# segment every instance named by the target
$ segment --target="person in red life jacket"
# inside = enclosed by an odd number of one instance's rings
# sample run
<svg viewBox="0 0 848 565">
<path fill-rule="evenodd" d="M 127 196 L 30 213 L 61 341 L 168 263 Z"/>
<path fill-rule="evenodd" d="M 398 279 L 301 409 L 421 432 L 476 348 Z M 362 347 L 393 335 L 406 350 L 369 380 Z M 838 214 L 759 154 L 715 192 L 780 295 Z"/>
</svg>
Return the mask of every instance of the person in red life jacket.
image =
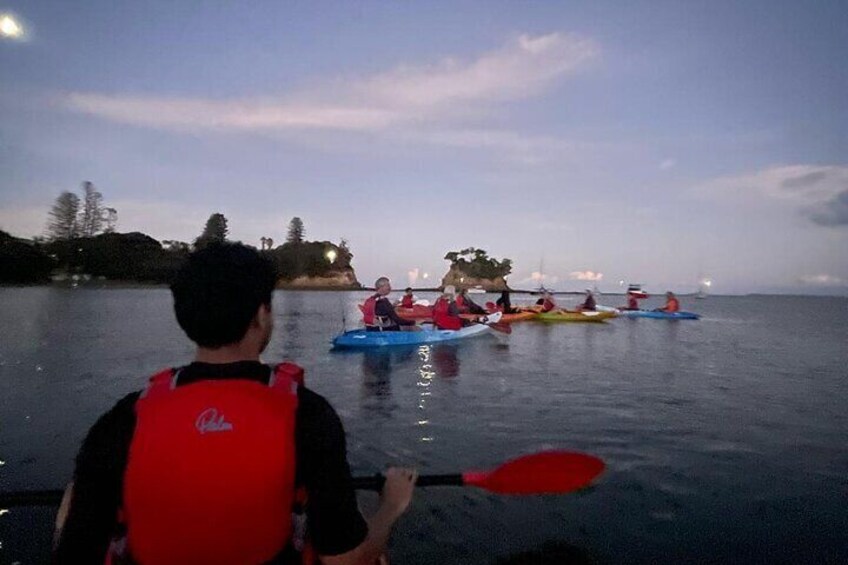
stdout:
<svg viewBox="0 0 848 565">
<path fill-rule="evenodd" d="M 455 286 L 449 285 L 444 288 L 443 293 L 435 303 L 433 309 L 433 322 L 438 329 L 447 330 L 458 330 L 471 323 L 459 317 L 460 312 L 455 301 Z"/>
<path fill-rule="evenodd" d="M 637 294 L 629 291 L 626 296 L 627 298 L 627 306 L 623 310 L 639 310 L 639 306 Z"/>
<path fill-rule="evenodd" d="M 468 313 L 480 315 L 485 315 L 487 312 L 470 298 L 467 294 L 467 289 L 462 288 L 458 293 L 455 300 L 456 305 L 460 313 Z"/>
<path fill-rule="evenodd" d="M 597 307 L 596 302 L 591 289 L 586 289 L 585 293 L 586 295 L 584 302 L 578 306 L 578 311 L 596 311 Z"/>
<path fill-rule="evenodd" d="M 414 305 L 415 299 L 411 286 L 405 289 L 405 292 L 401 300 L 400 305 L 403 308 L 412 309 Z"/>
<path fill-rule="evenodd" d="M 676 297 L 673 292 L 669 291 L 666 294 L 666 304 L 662 307 L 657 310 L 660 311 L 669 313 L 673 313 L 678 312 L 680 308 L 678 299 Z"/>
<path fill-rule="evenodd" d="M 393 524 L 410 504 L 417 473 L 412 469 L 389 468 L 378 511 L 367 523 L 358 510 L 347 458 L 345 435 L 340 419 L 327 400 L 302 385 L 303 369 L 289 362 L 271 368 L 259 359 L 270 340 L 274 319 L 271 306 L 277 276 L 272 265 L 255 250 L 240 244 L 214 244 L 191 254 L 171 285 L 177 322 L 197 347 L 193 363 L 156 374 L 144 391 L 128 394 L 94 424 L 84 441 L 57 518 L 53 563 L 62 564 L 138 563 L 152 565 L 185 563 L 228 564 L 304 563 L 311 554 L 328 565 L 371 564 L 382 558 Z M 293 510 L 305 511 L 293 520 Z M 308 536 L 303 535 L 304 515 Z"/>
<path fill-rule="evenodd" d="M 542 313 L 550 312 L 556 308 L 556 304 L 553 297 L 550 293 L 546 291 L 543 295 L 543 297 L 537 300 L 535 310 Z"/>
<path fill-rule="evenodd" d="M 396 312 L 394 307 L 386 296 L 392 291 L 390 281 L 387 277 L 380 277 L 375 282 L 375 294 L 368 298 L 362 307 L 365 326 L 368 331 L 398 331 L 402 329 L 417 329 L 414 321 L 401 319 Z"/>
</svg>

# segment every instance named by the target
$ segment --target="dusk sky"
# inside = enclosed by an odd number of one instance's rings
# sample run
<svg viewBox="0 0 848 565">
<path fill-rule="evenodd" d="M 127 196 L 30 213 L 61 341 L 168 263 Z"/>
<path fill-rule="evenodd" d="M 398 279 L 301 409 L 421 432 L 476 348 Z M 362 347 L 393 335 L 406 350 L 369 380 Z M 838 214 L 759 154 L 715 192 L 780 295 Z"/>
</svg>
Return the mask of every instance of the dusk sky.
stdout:
<svg viewBox="0 0 848 565">
<path fill-rule="evenodd" d="M 22 238 L 42 234 L 55 197 L 89 179 L 103 193 L 105 204 L 118 210 L 118 231 L 142 231 L 158 239 L 194 240 L 210 214 L 221 211 L 228 218 L 231 238 L 258 246 L 263 235 L 283 243 L 290 218 L 302 217 L 308 239 L 349 240 L 358 277 L 366 285 L 385 273 L 401 288 L 417 268 L 419 285 L 432 286 L 447 270 L 444 253 L 473 245 L 514 261 L 512 287 L 534 287 L 533 273 L 544 263 L 545 284 L 559 290 L 619 290 L 619 281 L 643 282 L 649 291 L 694 292 L 700 277 L 710 277 L 716 294 L 757 292 L 848 293 L 848 2 L 751 1 L 747 2 L 198 2 L 0 2 L 0 10 L 20 25 L 19 37 L 6 21 L 0 49 L 0 228 Z"/>
</svg>

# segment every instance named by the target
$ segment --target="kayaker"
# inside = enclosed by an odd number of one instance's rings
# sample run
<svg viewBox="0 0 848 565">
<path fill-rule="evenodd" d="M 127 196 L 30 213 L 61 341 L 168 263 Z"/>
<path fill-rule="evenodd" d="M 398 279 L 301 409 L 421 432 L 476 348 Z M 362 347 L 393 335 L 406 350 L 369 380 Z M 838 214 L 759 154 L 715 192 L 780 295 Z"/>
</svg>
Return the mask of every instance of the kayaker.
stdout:
<svg viewBox="0 0 848 565">
<path fill-rule="evenodd" d="M 676 297 L 673 292 L 669 291 L 666 294 L 666 304 L 662 307 L 657 310 L 660 311 L 669 313 L 673 313 L 678 312 L 680 308 L 678 299 Z"/>
<path fill-rule="evenodd" d="M 626 294 L 627 300 L 627 306 L 622 309 L 629 310 L 639 310 L 639 306 L 637 294 L 633 292 L 628 291 L 627 296 Z"/>
<path fill-rule="evenodd" d="M 550 312 L 556 308 L 556 304 L 550 292 L 545 291 L 542 297 L 537 300 L 536 303 L 537 308 L 533 308 L 537 311 L 543 313 Z"/>
<path fill-rule="evenodd" d="M 409 309 L 413 308 L 415 300 L 412 289 L 411 287 L 407 287 L 403 296 L 400 303 L 401 307 Z"/>
<path fill-rule="evenodd" d="M 586 297 L 583 303 L 578 307 L 578 311 L 596 311 L 597 307 L 596 302 L 591 289 L 586 289 L 585 292 Z"/>
<path fill-rule="evenodd" d="M 137 563 L 195 563 L 218 564 L 301 563 L 302 519 L 292 519 L 292 512 L 304 503 L 311 550 L 326 564 L 374 563 L 383 554 L 393 524 L 403 513 L 411 501 L 416 475 L 413 469 L 389 468 L 378 511 L 368 524 L 359 512 L 346 457 L 345 433 L 338 415 L 324 398 L 302 385 L 303 370 L 290 362 L 273 367 L 259 361 L 273 331 L 272 295 L 277 278 L 273 265 L 253 249 L 238 243 L 213 244 L 190 255 L 171 286 L 177 322 L 197 347 L 193 363 L 161 372 L 152 378 L 144 391 L 126 395 L 90 429 L 78 454 L 74 474 L 58 513 L 54 564 Z"/>
<path fill-rule="evenodd" d="M 366 299 L 362 309 L 365 326 L 368 331 L 398 331 L 404 328 L 415 329 L 415 322 L 411 320 L 404 320 L 397 315 L 394 307 L 386 296 L 392 291 L 390 281 L 387 277 L 380 277 L 375 282 L 375 294 Z"/>
<path fill-rule="evenodd" d="M 511 307 L 511 302 L 510 295 L 509 291 L 503 290 L 500 297 L 496 302 L 497 309 L 501 311 L 505 314 L 511 314 L 519 312 L 519 309 Z"/>
<path fill-rule="evenodd" d="M 470 323 L 459 316 L 460 313 L 455 301 L 456 294 L 455 287 L 451 285 L 447 285 L 444 289 L 442 294 L 436 301 L 433 308 L 433 322 L 438 329 L 447 330 L 457 330 Z"/>
<path fill-rule="evenodd" d="M 460 313 L 468 313 L 480 315 L 485 315 L 487 312 L 473 301 L 467 294 L 467 289 L 462 288 L 457 295 L 455 301 Z"/>
</svg>

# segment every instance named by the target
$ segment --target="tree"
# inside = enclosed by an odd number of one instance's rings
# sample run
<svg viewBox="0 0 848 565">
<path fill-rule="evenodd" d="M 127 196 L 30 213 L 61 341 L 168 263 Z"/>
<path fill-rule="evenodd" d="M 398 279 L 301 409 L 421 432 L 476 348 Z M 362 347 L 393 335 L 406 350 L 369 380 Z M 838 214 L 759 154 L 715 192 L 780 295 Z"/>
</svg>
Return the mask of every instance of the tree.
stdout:
<svg viewBox="0 0 848 565">
<path fill-rule="evenodd" d="M 227 221 L 224 215 L 220 213 L 216 213 L 211 215 L 207 221 L 203 232 L 199 238 L 195 241 L 195 247 L 199 248 L 204 247 L 214 242 L 224 242 L 228 233 Z"/>
<path fill-rule="evenodd" d="M 78 197 L 72 193 L 67 191 L 63 191 L 56 200 L 49 214 L 50 218 L 48 224 L 48 238 L 52 240 L 66 240 L 78 237 L 79 230 L 78 219 L 78 215 L 80 202 Z"/>
<path fill-rule="evenodd" d="M 290 222 L 288 231 L 287 242 L 297 244 L 303 243 L 304 239 L 304 226 L 302 220 L 298 217 L 294 217 Z"/>
<path fill-rule="evenodd" d="M 116 228 L 117 222 L 117 210 L 113 208 L 108 207 L 103 210 L 102 220 L 105 225 L 104 233 L 114 233 Z"/>
<path fill-rule="evenodd" d="M 80 212 L 79 227 L 80 236 L 85 237 L 92 237 L 101 231 L 103 222 L 102 194 L 95 189 L 93 183 L 86 181 L 82 183 L 83 197 L 83 206 Z"/>
</svg>

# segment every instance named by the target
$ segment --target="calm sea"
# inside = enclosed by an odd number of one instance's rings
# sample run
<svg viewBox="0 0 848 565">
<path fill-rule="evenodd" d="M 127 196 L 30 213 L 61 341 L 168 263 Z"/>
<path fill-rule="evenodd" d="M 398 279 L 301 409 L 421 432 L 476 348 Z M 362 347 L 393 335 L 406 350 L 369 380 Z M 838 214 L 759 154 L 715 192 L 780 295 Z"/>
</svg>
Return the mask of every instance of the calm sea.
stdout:
<svg viewBox="0 0 848 565">
<path fill-rule="evenodd" d="M 702 321 L 616 320 L 603 324 L 515 324 L 513 334 L 486 336 L 455 345 L 364 354 L 330 352 L 330 339 L 344 327 L 355 327 L 361 292 L 278 292 L 275 297 L 276 333 L 265 360 L 294 359 L 307 368 L 307 384 L 334 404 L 346 427 L 350 462 L 355 474 L 373 474 L 389 464 L 417 465 L 423 472 L 443 473 L 490 467 L 515 456 L 547 448 L 582 450 L 603 457 L 609 468 L 595 487 L 575 495 L 506 498 L 471 489 L 435 488 L 418 490 L 410 512 L 397 524 L 391 547 L 394 563 L 494 563 L 535 549 L 551 557 L 569 550 L 601 563 L 848 563 L 848 299 L 796 297 L 712 297 L 700 301 L 683 299 L 683 308 L 704 314 Z M 175 322 L 167 289 L 96 290 L 92 289 L 0 288 L 0 490 L 62 487 L 70 477 L 74 455 L 89 426 L 120 397 L 142 386 L 150 373 L 189 360 L 193 349 Z M 0 517 L 0 563 L 40 563 L 47 559 L 53 516 L 48 509 L 15 509 Z M 373 495 L 363 496 L 363 506 L 373 506 Z M 600 301 L 614 306 L 621 297 Z"/>
</svg>

